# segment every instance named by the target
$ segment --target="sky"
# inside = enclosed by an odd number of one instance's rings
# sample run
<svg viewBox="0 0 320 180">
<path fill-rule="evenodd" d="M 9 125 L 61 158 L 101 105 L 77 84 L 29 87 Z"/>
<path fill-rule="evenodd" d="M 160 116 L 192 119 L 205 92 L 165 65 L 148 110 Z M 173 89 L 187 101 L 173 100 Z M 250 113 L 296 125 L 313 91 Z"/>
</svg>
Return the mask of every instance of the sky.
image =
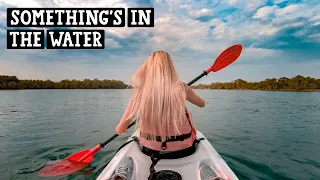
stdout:
<svg viewBox="0 0 320 180">
<path fill-rule="evenodd" d="M 228 47 L 235 44 L 243 44 L 243 52 L 237 61 L 219 72 L 213 73 L 201 79 L 198 83 L 204 83 L 232 81 L 239 78 L 249 81 L 258 81 L 269 78 L 292 77 L 298 75 L 320 78 L 320 0 L 315 0 L 0 0 L 0 74 L 15 75 L 21 79 L 50 79 L 56 81 L 64 79 L 75 79 L 79 80 L 87 78 L 116 79 L 129 82 L 133 74 L 146 59 L 151 52 L 158 50 L 167 51 L 172 57 L 180 79 L 186 82 L 197 76 L 210 66 L 221 52 Z M 8 7 L 106 7 L 153 7 L 155 11 L 155 27 L 134 28 L 130 27 L 100 28 L 105 30 L 105 50 L 52 50 L 48 49 L 36 50 L 6 50 L 6 11 Z"/>
</svg>

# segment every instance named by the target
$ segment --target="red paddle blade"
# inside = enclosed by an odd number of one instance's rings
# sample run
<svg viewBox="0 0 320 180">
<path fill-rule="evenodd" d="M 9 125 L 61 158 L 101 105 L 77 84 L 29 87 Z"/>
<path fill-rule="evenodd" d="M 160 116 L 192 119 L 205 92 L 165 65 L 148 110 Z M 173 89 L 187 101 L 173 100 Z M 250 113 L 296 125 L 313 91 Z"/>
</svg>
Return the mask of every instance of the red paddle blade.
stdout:
<svg viewBox="0 0 320 180">
<path fill-rule="evenodd" d="M 206 70 L 207 73 L 212 72 L 210 71 L 216 72 L 224 68 L 234 62 L 240 55 L 242 51 L 242 45 L 238 44 L 230 47 L 225 50 L 219 55 L 214 64 L 210 68 Z"/>
<path fill-rule="evenodd" d="M 59 176 L 73 173 L 82 169 L 89 165 L 92 161 L 94 157 L 94 153 L 93 150 L 84 150 L 82 151 L 71 155 L 65 159 L 55 161 L 47 164 L 39 171 L 38 175 L 42 177 Z"/>
<path fill-rule="evenodd" d="M 71 161 L 77 161 L 85 163 L 91 163 L 94 157 L 94 152 L 93 154 L 92 150 L 83 150 L 83 151 L 73 154 L 66 158 L 67 159 Z M 90 153 L 86 158 L 85 156 L 89 153 Z M 85 159 L 81 159 L 84 157 L 85 157 Z"/>
<path fill-rule="evenodd" d="M 91 163 L 86 163 L 75 161 L 71 161 L 67 159 L 61 159 L 63 160 L 59 160 L 52 162 L 48 163 L 39 171 L 38 176 L 42 177 L 59 176 L 73 173 L 82 169 L 89 165 Z"/>
</svg>

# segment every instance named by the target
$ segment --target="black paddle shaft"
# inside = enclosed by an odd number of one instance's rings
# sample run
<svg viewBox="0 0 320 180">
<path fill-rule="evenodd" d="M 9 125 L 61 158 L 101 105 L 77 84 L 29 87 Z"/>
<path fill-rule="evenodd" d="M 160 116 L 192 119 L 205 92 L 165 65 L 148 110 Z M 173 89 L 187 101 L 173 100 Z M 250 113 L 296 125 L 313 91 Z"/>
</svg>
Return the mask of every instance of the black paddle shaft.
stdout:
<svg viewBox="0 0 320 180">
<path fill-rule="evenodd" d="M 195 78 L 187 84 L 189 86 L 193 84 L 193 83 L 197 81 L 204 76 L 208 74 L 205 70 L 204 72 L 197 77 Z M 102 147 L 102 148 L 114 139 L 119 136 L 118 134 L 114 134 L 113 136 L 104 142 L 99 145 Z M 132 127 L 135 123 L 135 121 L 133 122 L 131 122 L 128 127 L 128 129 Z"/>
<path fill-rule="evenodd" d="M 102 148 L 114 139 L 119 136 L 118 134 L 114 134 L 113 136 L 104 142 L 99 145 L 102 147 Z M 135 121 L 133 122 L 131 122 L 128 127 L 128 129 L 132 127 L 135 123 Z"/>
<path fill-rule="evenodd" d="M 193 83 L 197 81 L 204 76 L 208 74 L 205 70 L 204 72 L 194 79 L 187 84 L 189 86 L 193 84 Z"/>
</svg>

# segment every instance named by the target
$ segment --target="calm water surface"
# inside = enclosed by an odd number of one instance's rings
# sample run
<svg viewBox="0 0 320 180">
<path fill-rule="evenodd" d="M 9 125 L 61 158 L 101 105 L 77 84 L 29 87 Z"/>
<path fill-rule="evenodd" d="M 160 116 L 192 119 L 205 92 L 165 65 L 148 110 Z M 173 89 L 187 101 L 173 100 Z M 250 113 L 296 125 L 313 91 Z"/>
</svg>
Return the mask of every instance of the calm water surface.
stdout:
<svg viewBox="0 0 320 180">
<path fill-rule="evenodd" d="M 316 180 L 320 178 L 320 93 L 286 92 L 241 91 L 199 90 L 198 92 L 207 102 L 206 108 L 198 108 L 189 104 L 188 108 L 192 111 L 196 127 L 206 136 L 240 179 L 278 179 Z M 120 119 L 131 94 L 132 90 L 27 90 L 23 91 L 0 91 L 0 169 L 1 179 L 8 180 L 12 179 L 31 180 L 43 179 L 36 176 L 37 171 L 48 161 L 64 158 L 71 154 L 84 149 L 89 149 L 113 135 L 115 127 Z M 99 169 L 112 158 L 116 150 L 127 139 L 128 135 L 117 138 L 102 150 L 98 152 L 91 166 L 83 171 L 66 177 L 48 179 L 95 179 L 99 174 Z"/>
</svg>

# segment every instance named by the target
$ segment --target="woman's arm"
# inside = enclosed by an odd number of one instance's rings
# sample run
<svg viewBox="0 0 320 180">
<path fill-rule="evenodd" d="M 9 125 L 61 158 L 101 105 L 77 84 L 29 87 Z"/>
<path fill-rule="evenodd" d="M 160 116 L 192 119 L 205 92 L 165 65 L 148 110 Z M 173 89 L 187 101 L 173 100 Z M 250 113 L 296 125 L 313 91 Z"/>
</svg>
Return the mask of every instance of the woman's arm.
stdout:
<svg viewBox="0 0 320 180">
<path fill-rule="evenodd" d="M 115 130 L 118 135 L 126 133 L 128 131 L 127 127 L 128 127 L 132 119 L 128 119 L 130 111 L 131 111 L 133 104 L 133 97 L 132 97 L 129 102 L 127 107 L 119 123 L 116 128 L 116 130 Z"/>
<path fill-rule="evenodd" d="M 195 105 L 197 105 L 199 107 L 204 107 L 205 105 L 205 101 L 200 97 L 196 94 L 195 93 L 191 87 L 189 86 L 187 86 L 186 96 L 188 101 Z"/>
</svg>

